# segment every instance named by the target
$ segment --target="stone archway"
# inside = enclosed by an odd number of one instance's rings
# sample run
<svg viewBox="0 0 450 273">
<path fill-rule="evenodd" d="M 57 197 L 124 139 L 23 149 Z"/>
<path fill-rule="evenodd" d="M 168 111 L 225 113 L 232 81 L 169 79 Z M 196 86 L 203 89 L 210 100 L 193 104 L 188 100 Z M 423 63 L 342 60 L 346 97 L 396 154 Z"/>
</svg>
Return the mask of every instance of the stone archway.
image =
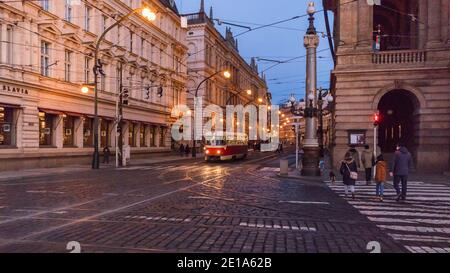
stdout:
<svg viewBox="0 0 450 273">
<path fill-rule="evenodd" d="M 404 143 L 414 155 L 417 150 L 418 136 L 417 134 L 420 123 L 420 109 L 421 105 L 418 99 L 414 93 L 404 89 L 393 89 L 382 96 L 379 101 L 377 108 L 381 115 L 382 119 L 378 132 L 378 143 L 383 153 L 391 153 L 395 151 L 395 148 L 398 143 Z"/>
</svg>

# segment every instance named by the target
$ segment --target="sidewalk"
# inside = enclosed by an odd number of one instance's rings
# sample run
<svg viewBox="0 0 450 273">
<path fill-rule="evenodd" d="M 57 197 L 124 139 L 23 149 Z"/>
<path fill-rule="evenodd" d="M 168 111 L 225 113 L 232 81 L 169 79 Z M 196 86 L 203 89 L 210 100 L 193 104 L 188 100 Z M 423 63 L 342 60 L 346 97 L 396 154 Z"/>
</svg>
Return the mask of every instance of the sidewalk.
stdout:
<svg viewBox="0 0 450 273">
<path fill-rule="evenodd" d="M 26 178 L 38 177 L 48 175 L 58 175 L 75 172 L 91 170 L 91 165 L 69 165 L 69 166 L 50 168 L 45 168 L 29 169 L 13 171 L 6 171 L 0 172 L 0 182 L 5 181 L 14 180 L 18 180 Z M 150 154 L 150 158 L 140 159 L 131 159 L 129 166 L 138 166 L 152 164 L 156 163 L 184 161 L 189 160 L 193 161 L 203 158 L 203 154 L 197 154 L 196 160 L 191 157 L 182 157 L 178 155 L 174 155 L 173 153 L 168 153 L 163 155 L 159 154 L 155 156 Z M 110 164 L 100 164 L 100 169 L 115 169 L 115 162 L 113 157 L 111 161 L 110 159 Z"/>
<path fill-rule="evenodd" d="M 282 178 L 302 180 L 316 181 L 321 182 L 330 180 L 328 176 L 332 168 L 329 156 L 325 156 L 324 161 L 324 168 L 321 176 L 315 177 L 306 177 L 301 175 L 299 170 L 296 170 L 294 164 L 290 164 L 289 169 L 288 175 L 283 176 L 278 174 L 278 177 Z M 426 174 L 418 172 L 414 172 L 409 175 L 409 181 L 418 181 L 432 183 L 446 183 L 450 185 L 450 173 L 436 174 Z M 338 169 L 333 171 L 337 177 L 337 180 L 341 180 L 341 176 Z M 359 174 L 360 180 L 365 177 L 364 173 L 360 171 Z M 285 159 L 295 156 L 295 152 L 294 155 L 289 155 L 282 159 Z M 392 180 L 391 176 L 388 180 Z"/>
</svg>

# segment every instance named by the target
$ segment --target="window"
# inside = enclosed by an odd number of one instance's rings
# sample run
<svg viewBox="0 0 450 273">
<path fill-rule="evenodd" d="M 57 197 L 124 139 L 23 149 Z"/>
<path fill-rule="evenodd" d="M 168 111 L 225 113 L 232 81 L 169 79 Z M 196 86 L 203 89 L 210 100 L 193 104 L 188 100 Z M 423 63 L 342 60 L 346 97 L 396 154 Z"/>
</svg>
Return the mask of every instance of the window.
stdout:
<svg viewBox="0 0 450 273">
<path fill-rule="evenodd" d="M 146 136 L 146 132 L 147 126 L 146 126 L 143 124 L 141 124 L 140 129 L 140 147 L 146 147 L 147 145 Z"/>
<path fill-rule="evenodd" d="M 49 11 L 50 7 L 50 0 L 41 0 L 41 6 L 43 10 L 48 11 Z"/>
<path fill-rule="evenodd" d="M 50 43 L 43 41 L 41 43 L 41 75 L 46 76 L 50 76 Z"/>
<path fill-rule="evenodd" d="M 71 4 L 72 0 L 66 0 L 65 3 L 65 20 L 69 22 L 72 22 L 72 6 Z"/>
<path fill-rule="evenodd" d="M 121 29 L 122 29 L 120 25 L 118 25 L 117 28 L 117 44 L 118 46 L 122 46 L 121 35 Z"/>
<path fill-rule="evenodd" d="M 68 116 L 64 115 L 63 120 L 63 146 L 68 146 L 66 147 L 74 146 L 74 140 L 75 118 L 71 116 Z"/>
<path fill-rule="evenodd" d="M 132 147 L 136 147 L 136 129 L 136 125 L 133 123 L 129 123 L 129 146 Z"/>
<path fill-rule="evenodd" d="M 48 114 L 44 112 L 39 112 L 39 145 L 42 146 L 50 146 L 52 145 L 53 133 L 53 124 L 55 117 L 55 115 Z"/>
<path fill-rule="evenodd" d="M 158 146 L 163 147 L 165 147 L 165 140 L 166 128 L 162 127 L 160 127 L 160 145 Z"/>
<path fill-rule="evenodd" d="M 106 30 L 108 23 L 107 25 L 108 21 L 108 17 L 106 15 L 102 15 L 102 32 Z"/>
<path fill-rule="evenodd" d="M 156 147 L 156 128 L 155 126 L 151 126 L 150 129 L 150 146 L 152 147 Z"/>
<path fill-rule="evenodd" d="M 141 37 L 141 41 L 140 52 L 140 56 L 144 58 L 146 57 L 145 50 L 145 39 Z"/>
<path fill-rule="evenodd" d="M 0 106 L 0 147 L 5 146 L 11 146 L 15 145 L 15 134 L 14 113 L 14 109 L 12 108 Z"/>
<path fill-rule="evenodd" d="M 91 118 L 84 118 L 83 129 L 83 146 L 85 147 L 89 147 L 93 146 L 93 119 Z"/>
<path fill-rule="evenodd" d="M 132 54 L 133 52 L 133 45 L 134 35 L 133 31 L 130 30 L 130 40 L 129 49 Z"/>
<path fill-rule="evenodd" d="M 151 44 L 150 55 L 150 61 L 153 62 L 154 49 L 155 45 L 153 44 Z"/>
<path fill-rule="evenodd" d="M 13 64 L 14 58 L 14 41 L 13 30 L 13 26 L 9 25 L 7 26 L 6 35 L 6 62 L 9 64 Z"/>
<path fill-rule="evenodd" d="M 65 50 L 65 81 L 70 82 L 71 80 L 71 70 L 72 62 L 71 64 L 72 58 L 72 52 L 68 50 Z"/>
<path fill-rule="evenodd" d="M 160 61 L 159 59 L 160 66 L 163 66 L 163 51 L 164 50 L 160 49 Z"/>
<path fill-rule="evenodd" d="M 85 8 L 85 16 L 84 27 L 86 31 L 90 31 L 90 26 L 91 14 L 92 8 L 86 5 Z"/>
<path fill-rule="evenodd" d="M 107 121 L 107 120 L 103 120 L 101 121 L 100 130 L 100 143 L 101 147 L 110 146 L 110 122 Z"/>
<path fill-rule="evenodd" d="M 89 57 L 85 57 L 84 66 L 84 79 L 85 83 L 89 83 L 90 78 L 90 74 L 91 60 Z"/>
</svg>

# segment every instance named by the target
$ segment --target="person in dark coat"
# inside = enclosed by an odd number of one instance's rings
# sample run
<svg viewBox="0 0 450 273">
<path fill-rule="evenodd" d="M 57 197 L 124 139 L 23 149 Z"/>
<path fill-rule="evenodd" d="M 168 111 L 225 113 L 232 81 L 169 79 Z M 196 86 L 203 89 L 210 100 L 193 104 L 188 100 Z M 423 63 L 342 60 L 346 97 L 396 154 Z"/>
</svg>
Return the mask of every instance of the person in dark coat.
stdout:
<svg viewBox="0 0 450 273">
<path fill-rule="evenodd" d="M 179 152 L 180 156 L 184 156 L 185 148 L 183 144 L 181 144 L 179 148 Z"/>
<path fill-rule="evenodd" d="M 411 153 L 408 150 L 403 144 L 399 144 L 395 153 L 393 161 L 391 165 L 390 174 L 394 179 L 394 187 L 396 191 L 397 195 L 396 201 L 398 202 L 401 200 L 406 200 L 407 190 L 407 182 L 410 171 L 413 167 L 413 162 Z M 401 183 L 401 191 L 400 188 L 400 181 Z"/>
<path fill-rule="evenodd" d="M 350 190 L 353 200 L 355 197 L 355 191 L 356 179 L 352 178 L 351 176 L 351 172 L 356 172 L 357 174 L 358 167 L 357 169 L 357 165 L 350 152 L 345 153 L 345 159 L 341 162 L 340 172 L 343 177 L 343 182 L 345 186 L 345 196 L 347 197 L 349 189 Z"/>
<path fill-rule="evenodd" d="M 105 146 L 103 150 L 103 163 L 109 164 L 110 152 L 110 150 L 108 146 Z"/>
<path fill-rule="evenodd" d="M 185 148 L 185 155 L 188 157 L 190 153 L 190 148 L 188 143 Z"/>
<path fill-rule="evenodd" d="M 354 161 L 355 161 L 356 165 L 359 170 L 360 166 L 360 158 L 358 150 L 357 150 L 355 145 L 351 145 L 349 151 L 347 152 L 350 152 Z"/>
</svg>

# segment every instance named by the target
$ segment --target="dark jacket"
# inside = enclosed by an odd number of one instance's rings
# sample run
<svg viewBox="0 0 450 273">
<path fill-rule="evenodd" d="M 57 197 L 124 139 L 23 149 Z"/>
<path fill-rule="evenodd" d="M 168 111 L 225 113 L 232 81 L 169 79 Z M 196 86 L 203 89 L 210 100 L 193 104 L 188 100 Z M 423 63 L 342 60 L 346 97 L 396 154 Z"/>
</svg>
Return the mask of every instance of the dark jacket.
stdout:
<svg viewBox="0 0 450 273">
<path fill-rule="evenodd" d="M 397 152 L 396 150 L 395 155 L 391 166 L 391 170 L 390 171 L 395 175 L 401 176 L 405 176 L 409 175 L 410 170 L 413 168 L 413 162 L 412 157 L 410 153 L 406 147 L 401 147 Z"/>
<path fill-rule="evenodd" d="M 350 178 L 350 172 L 357 172 L 357 167 L 356 163 L 353 159 L 350 161 L 342 161 L 340 169 L 340 172 L 343 177 L 343 183 L 346 185 L 354 185 L 356 184 L 356 180 Z M 348 169 L 347 167 L 348 165 Z"/>
<path fill-rule="evenodd" d="M 350 152 L 352 154 L 352 158 L 353 158 L 358 169 L 360 166 L 360 157 L 359 153 L 355 148 L 351 148 L 348 152 Z"/>
</svg>

